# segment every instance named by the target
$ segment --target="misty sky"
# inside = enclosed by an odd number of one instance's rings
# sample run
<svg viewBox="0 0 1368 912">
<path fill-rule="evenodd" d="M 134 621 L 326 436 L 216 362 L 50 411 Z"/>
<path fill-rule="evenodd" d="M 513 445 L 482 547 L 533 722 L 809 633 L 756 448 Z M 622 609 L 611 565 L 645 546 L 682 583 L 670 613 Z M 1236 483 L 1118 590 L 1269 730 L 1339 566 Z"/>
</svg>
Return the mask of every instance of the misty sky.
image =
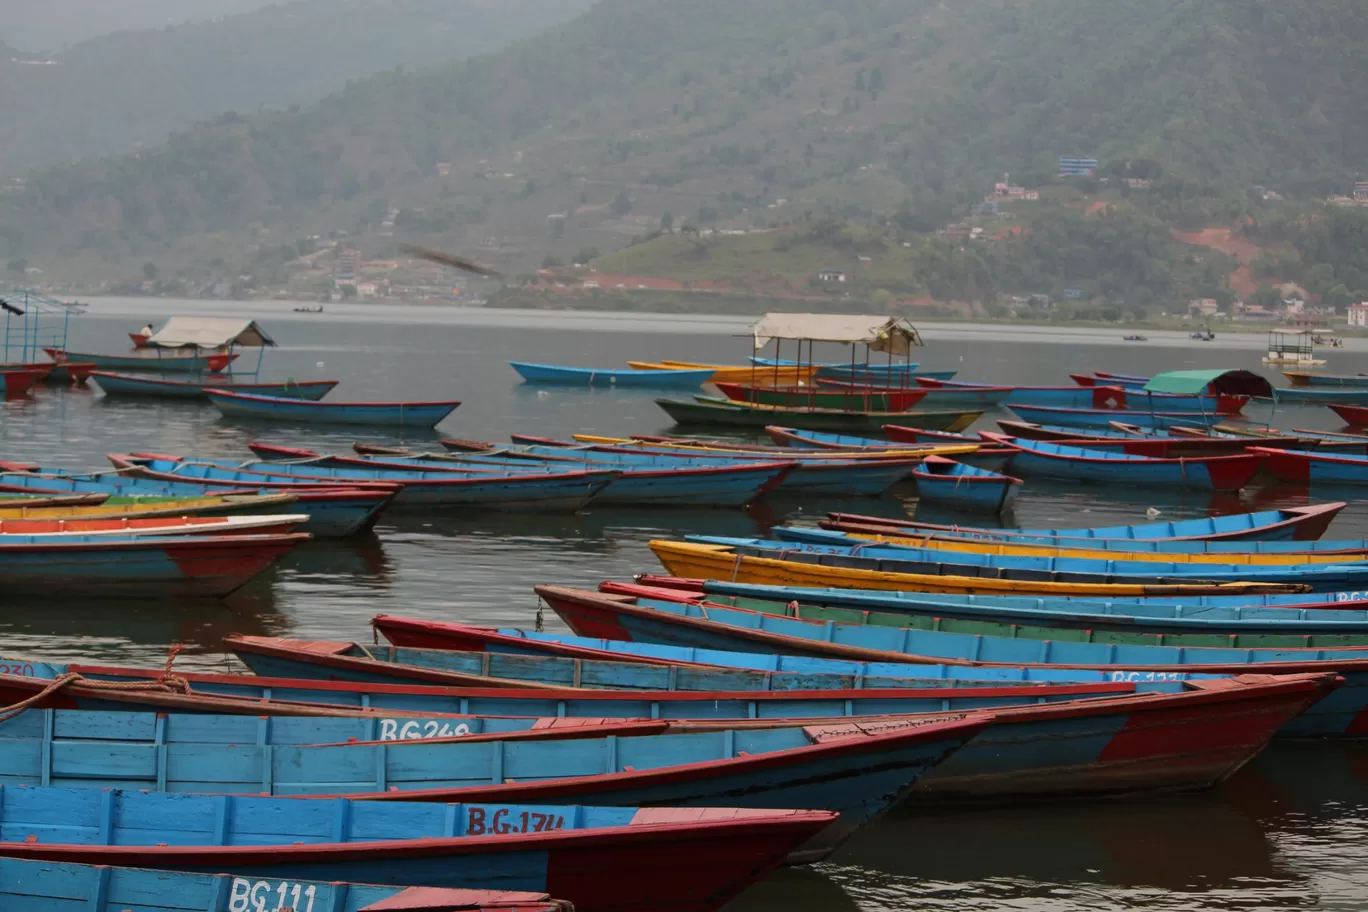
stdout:
<svg viewBox="0 0 1368 912">
<path fill-rule="evenodd" d="M 272 0 L 0 0 L 0 42 L 22 51 L 47 51 L 121 29 L 158 28 L 168 24 L 247 11 L 269 5 Z"/>
</svg>

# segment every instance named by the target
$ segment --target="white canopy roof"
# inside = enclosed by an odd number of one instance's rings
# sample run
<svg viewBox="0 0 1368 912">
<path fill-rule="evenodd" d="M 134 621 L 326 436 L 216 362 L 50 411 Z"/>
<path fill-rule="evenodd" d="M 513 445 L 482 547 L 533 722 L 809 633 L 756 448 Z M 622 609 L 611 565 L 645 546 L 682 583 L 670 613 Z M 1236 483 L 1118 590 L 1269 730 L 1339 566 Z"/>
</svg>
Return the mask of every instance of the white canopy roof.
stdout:
<svg viewBox="0 0 1368 912">
<path fill-rule="evenodd" d="M 894 318 L 883 315 L 854 315 L 768 313 L 751 327 L 756 349 L 760 349 L 772 339 L 820 341 L 868 345 L 871 350 L 896 354 L 906 354 L 913 348 L 923 344 L 915 327 L 906 318 Z"/>
<path fill-rule="evenodd" d="M 276 344 L 254 321 L 235 318 L 212 318 L 175 316 L 169 319 L 165 325 L 148 339 L 147 345 L 168 348 L 190 347 L 217 348 L 235 344 L 250 347 L 272 346 Z"/>
</svg>

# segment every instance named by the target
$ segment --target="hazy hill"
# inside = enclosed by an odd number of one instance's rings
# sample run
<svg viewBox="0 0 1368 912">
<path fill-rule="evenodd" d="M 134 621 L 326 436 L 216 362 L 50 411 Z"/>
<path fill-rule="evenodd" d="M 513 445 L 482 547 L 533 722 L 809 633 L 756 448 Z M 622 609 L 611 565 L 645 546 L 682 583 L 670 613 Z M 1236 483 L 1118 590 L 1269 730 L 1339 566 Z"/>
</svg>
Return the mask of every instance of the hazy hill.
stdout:
<svg viewBox="0 0 1368 912">
<path fill-rule="evenodd" d="M 239 257 L 299 232 L 374 233 L 391 209 L 401 210 L 396 232 L 475 250 L 507 267 L 534 265 L 548 252 L 567 254 L 589 242 L 608 250 L 656 226 L 667 211 L 676 223 L 754 225 L 824 213 L 862 217 L 909 207 L 909 227 L 936 228 L 1008 170 L 1016 183 L 1052 180 L 1059 155 L 1151 160 L 1164 170 L 1148 211 L 1175 224 L 1244 218 L 1252 182 L 1307 195 L 1342 190 L 1368 163 L 1368 23 L 1359 0 L 1308 0 L 1291 8 L 1277 0 L 967 0 L 952 4 L 915 0 L 603 0 L 581 17 L 493 56 L 369 78 L 298 113 L 219 119 L 143 154 L 33 173 L 25 193 L 0 210 L 0 253 L 54 252 L 108 260 L 154 248 L 190 258 L 211 249 L 195 239 L 215 232 L 215 255 Z"/>
<path fill-rule="evenodd" d="M 315 101 L 348 81 L 397 66 L 421 66 L 496 50 L 583 12 L 593 0 L 300 0 L 222 19 L 155 29 L 119 31 L 86 41 L 63 52 L 24 59 L 0 53 L 0 175 L 69 158 L 126 151 L 138 143 L 157 145 L 174 133 L 231 110 L 246 114 Z"/>
<path fill-rule="evenodd" d="M 248 11 L 267 5 L 270 0 L 116 0 L 0 0 L 0 18 L 4 21 L 5 38 L 9 44 L 26 51 L 54 51 L 64 46 L 118 30 L 156 28 L 169 24 L 201 20 Z"/>
</svg>

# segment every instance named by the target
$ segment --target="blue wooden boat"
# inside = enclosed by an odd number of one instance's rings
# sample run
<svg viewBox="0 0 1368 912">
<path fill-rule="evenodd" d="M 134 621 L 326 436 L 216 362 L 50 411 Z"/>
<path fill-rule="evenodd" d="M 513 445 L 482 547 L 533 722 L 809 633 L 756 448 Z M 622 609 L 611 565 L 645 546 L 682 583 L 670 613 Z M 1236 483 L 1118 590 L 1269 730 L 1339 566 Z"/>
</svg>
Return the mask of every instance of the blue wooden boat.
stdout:
<svg viewBox="0 0 1368 912">
<path fill-rule="evenodd" d="M 1034 424 L 1086 428 L 1110 428 L 1114 421 L 1143 428 L 1163 429 L 1179 425 L 1195 427 L 1208 428 L 1224 420 L 1224 416 L 1213 413 L 1204 415 L 1197 412 L 1154 412 L 1129 409 L 1087 409 L 1063 408 L 1018 404 L 1007 404 L 1008 408 L 1024 421 Z"/>
<path fill-rule="evenodd" d="M 161 348 L 153 347 L 122 355 L 76 352 L 55 348 L 44 348 L 45 352 L 59 365 L 70 363 L 91 366 L 97 370 L 146 372 L 170 372 L 204 374 L 222 373 L 240 355 L 222 351 L 208 351 L 196 348 Z"/>
<path fill-rule="evenodd" d="M 510 361 L 510 365 L 529 383 L 595 387 L 686 388 L 698 387 L 711 380 L 715 369 L 650 369 L 614 368 L 594 369 Z"/>
<path fill-rule="evenodd" d="M 1048 634 L 1040 627 L 1023 626 L 1024 636 L 988 636 L 906 626 L 805 620 L 784 614 L 784 602 L 774 602 L 774 613 L 689 600 L 676 593 L 671 601 L 630 595 L 646 587 L 613 586 L 611 597 L 563 587 L 539 586 L 537 592 L 579 636 L 609 636 L 642 644 L 663 644 L 721 651 L 739 651 L 881 663 L 955 661 L 978 667 L 1017 666 L 1045 670 L 1065 667 L 1100 671 L 1118 680 L 1171 680 L 1170 675 L 1194 674 L 1303 673 L 1333 673 L 1346 677 L 1346 685 L 1283 726 L 1279 734 L 1294 737 L 1358 737 L 1368 730 L 1368 649 L 1225 648 L 1089 642 L 1087 632 Z M 753 600 L 770 593 L 771 588 L 711 581 L 702 584 L 710 599 L 737 593 Z M 825 597 L 840 590 L 792 589 L 792 597 Z"/>
<path fill-rule="evenodd" d="M 474 803 L 443 805 L 419 802 L 297 801 L 289 798 L 166 794 L 135 790 L 1 786 L 0 833 L 28 835 L 0 842 L 0 856 L 64 864 L 155 865 L 172 871 L 236 875 L 232 882 L 218 881 L 228 896 L 203 895 L 199 909 L 259 908 L 310 910 L 319 899 L 309 880 L 383 882 L 394 887 L 439 887 L 421 906 L 386 905 L 390 909 L 445 909 L 433 903 L 444 889 L 513 890 L 538 896 L 550 892 L 564 897 L 577 910 L 651 908 L 661 889 L 690 909 L 714 910 L 784 861 L 790 851 L 830 825 L 835 815 L 821 811 L 742 811 L 718 808 L 686 814 L 666 809 Z M 108 904 L 113 885 L 111 876 L 102 885 Z M 146 895 L 129 905 L 150 910 Z M 698 864 L 679 865 L 680 854 Z"/>
<path fill-rule="evenodd" d="M 1368 406 L 1368 387 L 1332 388 L 1319 386 L 1279 388 L 1274 389 L 1274 398 L 1278 403 Z"/>
<path fill-rule="evenodd" d="M 32 710 L 0 723 L 0 775 L 7 784 L 270 796 L 346 796 L 373 801 L 477 802 L 564 805 L 591 799 L 599 806 L 640 806 L 777 808 L 803 807 L 838 811 L 840 818 L 792 853 L 790 861 L 819 861 L 849 835 L 896 805 L 924 773 L 958 749 L 991 721 L 988 713 L 884 722 L 876 732 L 843 724 L 561 740 L 404 740 L 354 744 L 335 734 L 366 720 Z M 336 821 L 325 802 L 313 805 Z"/>
<path fill-rule="evenodd" d="M 1350 375 L 1325 374 L 1306 371 L 1282 371 L 1284 375 L 1294 387 L 1368 387 L 1368 375 L 1360 374 Z"/>
<path fill-rule="evenodd" d="M 962 386 L 940 385 L 941 381 L 927 380 L 923 383 L 899 384 L 897 378 L 876 383 L 853 380 L 827 378 L 820 375 L 813 379 L 817 393 L 837 393 L 854 399 L 863 396 L 874 398 L 885 397 L 890 404 L 885 410 L 897 410 L 901 408 L 945 409 L 956 408 L 987 410 L 998 406 L 1008 399 L 1013 389 L 1007 386 L 969 385 Z M 804 388 L 790 387 L 785 395 L 791 404 L 803 404 Z M 895 404 L 900 396 L 914 396 L 918 397 L 912 405 Z M 762 402 L 767 400 L 752 394 L 740 397 Z"/>
<path fill-rule="evenodd" d="M 263 912 L 292 908 L 302 912 L 362 912 L 389 909 L 398 912 L 572 912 L 570 904 L 538 892 L 471 889 L 410 888 L 302 879 L 279 881 L 229 874 L 209 874 L 19 858 L 0 858 L 0 908 L 26 912 L 98 912 L 153 908 L 163 912 L 255 912 L 258 901 Z"/>
<path fill-rule="evenodd" d="M 262 463 L 260 470 L 222 467 L 203 463 L 182 462 L 165 458 L 113 455 L 109 459 L 123 471 L 154 482 L 194 481 L 208 486 L 270 490 L 303 491 L 349 486 L 368 487 L 395 487 L 394 504 L 410 506 L 477 506 L 508 510 L 575 512 L 584 507 L 619 474 L 613 471 L 565 471 L 553 473 L 425 473 L 351 469 Z"/>
<path fill-rule="evenodd" d="M 207 400 L 206 389 L 224 389 L 239 393 L 247 393 L 304 400 L 320 400 L 339 383 L 333 380 L 311 381 L 286 381 L 275 383 L 236 383 L 230 378 L 221 376 L 194 380 L 177 381 L 148 376 L 141 376 L 104 371 L 93 371 L 90 376 L 106 395 L 151 398 L 165 398 Z"/>
<path fill-rule="evenodd" d="M 1259 471 L 1264 459 L 1255 448 L 1244 454 L 1174 458 L 1159 458 L 1101 449 L 1089 449 L 1045 441 L 1026 440 L 985 432 L 985 439 L 1015 449 L 1015 453 L 1007 463 L 1010 471 L 1068 481 L 1100 483 L 1130 486 L 1149 485 L 1192 490 L 1237 492 L 1247 485 Z"/>
<path fill-rule="evenodd" d="M 816 362 L 816 366 L 820 368 L 855 369 L 874 373 L 883 372 L 915 372 L 921 364 L 915 362 L 899 362 L 891 364 L 880 364 L 869 362 L 831 361 L 833 362 Z M 802 367 L 812 366 L 815 362 L 753 356 L 749 359 L 752 364 L 759 366 Z"/>
<path fill-rule="evenodd" d="M 1008 509 L 1020 491 L 1022 480 L 938 456 L 929 456 L 912 472 L 918 486 L 919 500 L 947 503 L 963 508 L 998 513 Z"/>
<path fill-rule="evenodd" d="M 304 533 L 285 534 L 170 537 L 128 537 L 71 535 L 58 542 L 51 536 L 5 536 L 0 545 L 0 598 L 16 596 L 132 598 L 221 597 L 236 591 L 310 537 Z"/>
<path fill-rule="evenodd" d="M 460 405 L 460 401 L 414 402 L 313 402 L 286 397 L 245 394 L 222 389 L 207 389 L 204 393 L 225 417 L 312 423 L 358 425 L 379 427 L 430 428 L 441 422 Z"/>
<path fill-rule="evenodd" d="M 859 383 L 868 385 L 895 384 L 915 384 L 918 379 L 943 380 L 952 379 L 958 372 L 954 370 L 934 371 L 914 371 L 898 370 L 876 369 L 857 367 L 853 369 L 848 365 L 820 367 L 815 376 L 819 378 Z"/>
<path fill-rule="evenodd" d="M 1244 396 L 1188 396 L 1172 394 L 1146 393 L 1142 390 L 1113 387 L 1036 387 L 1018 386 L 1002 401 L 1005 406 L 1019 405 L 1091 410 L 1110 409 L 1164 413 L 1189 412 L 1210 415 L 1233 415 L 1241 411 L 1248 398 Z M 947 386 L 969 385 L 950 381 Z"/>
<path fill-rule="evenodd" d="M 530 650 L 499 656 L 442 649 L 336 643 L 232 635 L 224 643 L 258 676 L 221 676 L 210 684 L 219 694 L 229 687 L 245 702 L 261 700 L 262 680 L 271 680 L 298 694 L 297 700 L 314 700 L 309 692 L 300 690 L 303 681 L 349 686 L 404 685 L 400 693 L 372 693 L 366 702 L 378 710 L 397 703 L 402 713 L 448 713 L 553 718 L 611 718 L 686 721 L 757 719 L 814 719 L 959 711 L 1127 694 L 1102 681 L 1028 679 L 1019 669 L 1006 669 L 1006 676 L 1018 675 L 1011 686 L 998 681 L 918 678 L 920 665 L 889 669 L 892 686 L 869 689 L 878 678 L 864 677 L 862 688 L 816 687 L 797 691 L 768 683 L 768 690 L 757 690 L 755 675 L 696 666 L 675 668 L 605 659 L 579 659 L 577 689 L 566 657 L 530 655 Z M 483 682 L 499 689 L 474 689 L 469 682 L 486 666 L 507 670 L 526 689 L 510 690 L 497 681 Z M 98 690 L 82 697 L 78 708 L 115 709 L 123 694 L 102 695 Z M 5 680 L 6 697 L 31 693 L 45 682 L 37 676 Z M 735 680 L 753 684 L 739 693 L 718 686 Z M 534 683 L 559 689 L 527 689 L 529 671 L 539 677 Z M 287 699 L 275 687 L 271 694 L 272 705 Z M 397 723 L 391 719 L 381 729 L 394 735 Z M 248 707 L 241 711 L 272 713 L 270 707 Z M 822 675 L 812 675 L 818 683 L 838 683 Z M 1170 693 L 1182 690 L 1169 687 L 1144 691 Z M 463 687 L 457 693 L 429 685 Z M 541 681 L 542 675 L 555 675 L 556 681 Z M 695 691 L 681 690 L 680 678 Z M 436 730 L 417 726 L 414 733 Z M 651 690 L 650 684 L 674 685 Z"/>
<path fill-rule="evenodd" d="M 514 445 L 487 453 L 471 452 L 407 455 L 409 451 L 387 448 L 386 454 L 364 457 L 318 454 L 306 449 L 259 444 L 248 444 L 272 466 L 282 459 L 312 458 L 314 465 L 438 472 L 489 469 L 511 472 L 555 472 L 579 465 L 622 473 L 594 499 L 596 504 L 669 504 L 700 507 L 740 505 L 771 491 L 786 490 L 854 496 L 877 496 L 907 477 L 915 460 L 902 458 L 856 463 L 814 460 L 792 461 L 772 453 L 700 455 L 679 451 L 640 452 L 612 447 Z M 747 476 L 752 480 L 748 498 L 740 485 Z"/>
<path fill-rule="evenodd" d="M 1266 469 L 1272 474 L 1282 480 L 1305 485 L 1368 485 L 1368 457 L 1322 453 L 1313 451 L 1276 449 L 1254 446 L 1250 451 L 1264 456 Z"/>
<path fill-rule="evenodd" d="M 182 482 L 159 482 L 113 473 L 70 473 L 49 469 L 40 473 L 16 471 L 0 473 L 0 493 L 101 494 L 110 496 L 159 498 L 235 494 L 264 491 L 244 487 Z M 291 511 L 307 513 L 310 519 L 299 528 L 317 538 L 345 538 L 371 529 L 380 515 L 393 501 L 398 487 L 339 487 L 329 489 L 294 490 L 287 492 L 296 497 Z"/>
<path fill-rule="evenodd" d="M 907 545 L 848 539 L 842 532 L 797 528 L 774 529 L 778 539 L 737 538 L 718 536 L 685 535 L 685 541 L 728 548 L 738 553 L 787 561 L 798 561 L 890 573 L 937 573 L 953 576 L 983 576 L 1027 581 L 1040 578 L 1064 582 L 1122 583 L 1149 586 L 1188 581 L 1268 583 L 1296 583 L 1309 588 L 1300 591 L 1326 593 L 1368 588 L 1368 563 L 1263 565 L 1114 560 L 1100 554 L 1097 559 L 1024 556 L 922 549 Z M 1368 632 L 1368 614 L 1341 617 L 1351 627 L 1361 619 Z M 1321 609 L 1306 620 L 1325 618 L 1322 630 L 1332 629 L 1331 618 Z"/>
<path fill-rule="evenodd" d="M 831 520 L 888 525 L 903 529 L 926 530 L 988 540 L 1012 540 L 1019 538 L 1042 540 L 1068 539 L 1067 545 L 1074 548 L 1079 540 L 1106 540 L 1180 542 L 1206 542 L 1223 541 L 1247 543 L 1252 546 L 1261 542 L 1313 542 L 1320 539 L 1335 517 L 1347 504 L 1343 502 L 1332 502 L 1312 506 L 1234 514 L 1222 516 L 1131 525 L 1050 529 L 1012 530 L 939 525 L 907 520 L 890 521 L 886 518 L 837 513 L 830 514 Z"/>
</svg>

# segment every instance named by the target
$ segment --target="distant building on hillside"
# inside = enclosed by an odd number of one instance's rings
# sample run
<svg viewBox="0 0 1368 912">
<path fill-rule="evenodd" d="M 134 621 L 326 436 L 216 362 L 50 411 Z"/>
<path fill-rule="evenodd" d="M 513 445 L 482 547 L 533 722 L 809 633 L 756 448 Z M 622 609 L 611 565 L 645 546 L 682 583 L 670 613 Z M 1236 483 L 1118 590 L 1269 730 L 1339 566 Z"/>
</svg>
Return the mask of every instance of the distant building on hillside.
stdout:
<svg viewBox="0 0 1368 912">
<path fill-rule="evenodd" d="M 1063 289 L 1063 297 L 1067 300 L 1082 300 L 1085 294 L 1083 289 L 1075 287 L 1071 287 Z"/>
<path fill-rule="evenodd" d="M 818 280 L 824 282 L 830 282 L 843 283 L 847 281 L 847 274 L 845 270 L 828 268 L 818 269 Z"/>
<path fill-rule="evenodd" d="M 1349 305 L 1347 309 L 1347 321 L 1349 326 L 1368 327 L 1368 301 Z"/>
<path fill-rule="evenodd" d="M 1090 177 L 1095 175 L 1099 164 L 1098 160 L 1094 158 L 1074 158 L 1060 157 L 1059 162 L 1059 174 L 1060 178 L 1077 177 Z"/>
<path fill-rule="evenodd" d="M 1125 178 L 1124 182 L 1129 189 L 1137 190 L 1150 189 L 1152 186 L 1152 179 L 1130 178 Z"/>
<path fill-rule="evenodd" d="M 1207 298 L 1205 299 L 1194 299 L 1189 302 L 1189 314 L 1195 316 L 1213 316 L 1217 314 L 1219 306 L 1215 299 Z"/>
<path fill-rule="evenodd" d="M 1357 181 L 1354 186 L 1353 197 L 1356 201 L 1363 202 L 1368 202 L 1368 181 Z"/>
<path fill-rule="evenodd" d="M 1003 200 L 1039 200 L 1039 192 L 1010 184 L 1010 174 L 1004 174 L 1003 180 L 996 183 L 993 194 L 985 198 L 986 201 Z"/>
<path fill-rule="evenodd" d="M 359 273 L 361 262 L 361 252 L 354 249 L 345 249 L 337 255 L 334 271 L 334 279 L 338 281 L 350 281 L 355 279 Z"/>
</svg>

